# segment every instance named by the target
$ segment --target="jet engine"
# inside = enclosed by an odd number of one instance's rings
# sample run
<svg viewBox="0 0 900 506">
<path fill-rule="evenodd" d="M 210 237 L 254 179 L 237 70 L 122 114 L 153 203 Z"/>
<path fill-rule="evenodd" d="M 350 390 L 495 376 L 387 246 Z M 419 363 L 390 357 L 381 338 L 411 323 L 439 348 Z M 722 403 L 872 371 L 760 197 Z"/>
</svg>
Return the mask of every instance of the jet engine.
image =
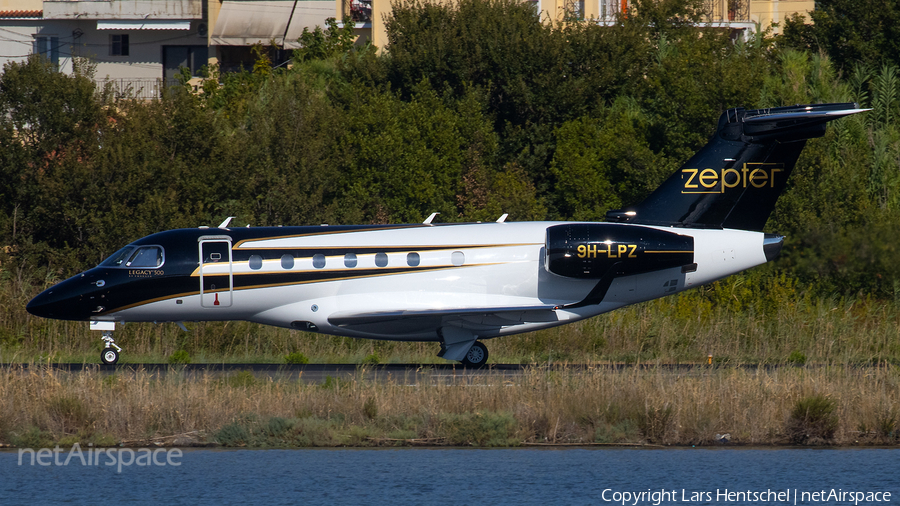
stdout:
<svg viewBox="0 0 900 506">
<path fill-rule="evenodd" d="M 548 272 L 564 277 L 586 279 L 600 279 L 613 268 L 612 276 L 633 275 L 670 268 L 689 266 L 694 263 L 694 241 L 693 237 L 642 226 L 625 227 L 607 223 L 574 223 L 551 226 L 547 229 L 545 267 Z"/>
</svg>

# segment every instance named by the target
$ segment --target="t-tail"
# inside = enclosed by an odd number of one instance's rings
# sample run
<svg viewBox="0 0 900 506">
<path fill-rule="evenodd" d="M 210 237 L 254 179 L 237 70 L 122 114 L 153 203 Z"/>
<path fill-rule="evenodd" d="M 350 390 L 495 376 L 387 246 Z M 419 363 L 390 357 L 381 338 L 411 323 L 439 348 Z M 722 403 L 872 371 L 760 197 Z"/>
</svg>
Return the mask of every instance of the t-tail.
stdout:
<svg viewBox="0 0 900 506">
<path fill-rule="evenodd" d="M 803 105 L 756 110 L 730 109 L 721 115 L 716 132 L 708 144 L 640 204 L 607 213 L 608 220 L 638 224 L 695 228 L 719 228 L 761 231 L 781 194 L 807 140 L 824 136 L 827 121 L 864 111 L 854 103 Z"/>
</svg>

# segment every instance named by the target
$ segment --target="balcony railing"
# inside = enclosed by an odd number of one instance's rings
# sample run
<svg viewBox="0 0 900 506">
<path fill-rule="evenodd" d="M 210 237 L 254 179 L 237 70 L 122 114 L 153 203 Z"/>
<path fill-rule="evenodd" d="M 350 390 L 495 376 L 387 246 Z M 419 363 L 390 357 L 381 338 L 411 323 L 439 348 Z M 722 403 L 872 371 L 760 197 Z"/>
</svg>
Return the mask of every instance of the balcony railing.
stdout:
<svg viewBox="0 0 900 506">
<path fill-rule="evenodd" d="M 98 79 L 94 81 L 98 88 L 110 87 L 116 98 L 130 98 L 150 100 L 156 98 L 160 98 L 163 87 L 163 79 L 160 78 L 154 79 L 107 78 L 109 79 Z"/>
<path fill-rule="evenodd" d="M 599 0 L 599 20 L 603 22 L 613 22 L 616 20 L 616 16 L 621 12 L 623 1 L 621 0 Z"/>
<path fill-rule="evenodd" d="M 702 5 L 705 21 L 713 23 L 744 22 L 750 22 L 750 0 L 704 0 Z M 603 23 L 610 23 L 615 21 L 617 16 L 630 8 L 630 0 L 599 0 L 598 20 Z M 578 12 L 572 0 L 567 0 L 566 8 Z"/>
<path fill-rule="evenodd" d="M 705 0 L 704 5 L 704 13 L 708 22 L 718 23 L 723 22 L 750 22 L 750 0 Z"/>
</svg>

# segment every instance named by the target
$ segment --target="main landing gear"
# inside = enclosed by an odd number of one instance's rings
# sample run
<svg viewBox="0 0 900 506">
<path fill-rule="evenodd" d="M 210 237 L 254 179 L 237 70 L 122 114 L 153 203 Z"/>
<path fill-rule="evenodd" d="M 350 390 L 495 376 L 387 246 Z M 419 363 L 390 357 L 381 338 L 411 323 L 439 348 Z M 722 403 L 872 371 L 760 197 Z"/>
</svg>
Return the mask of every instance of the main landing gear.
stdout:
<svg viewBox="0 0 900 506">
<path fill-rule="evenodd" d="M 462 360 L 462 364 L 469 367 L 479 367 L 484 365 L 488 358 L 488 351 L 486 347 L 483 343 L 476 341 L 473 344 Z"/>
<path fill-rule="evenodd" d="M 110 330 L 104 330 L 101 339 L 105 342 L 105 346 L 101 353 L 101 360 L 103 364 L 110 365 L 117 363 L 121 349 L 115 342 L 113 336 L 113 332 Z"/>
<path fill-rule="evenodd" d="M 441 350 L 438 356 L 448 360 L 460 361 L 464 365 L 468 367 L 478 367 L 482 366 L 487 362 L 488 356 L 488 352 L 486 346 L 476 340 L 477 336 L 468 330 L 458 327 L 448 325 L 439 329 L 438 334 L 441 344 Z"/>
</svg>

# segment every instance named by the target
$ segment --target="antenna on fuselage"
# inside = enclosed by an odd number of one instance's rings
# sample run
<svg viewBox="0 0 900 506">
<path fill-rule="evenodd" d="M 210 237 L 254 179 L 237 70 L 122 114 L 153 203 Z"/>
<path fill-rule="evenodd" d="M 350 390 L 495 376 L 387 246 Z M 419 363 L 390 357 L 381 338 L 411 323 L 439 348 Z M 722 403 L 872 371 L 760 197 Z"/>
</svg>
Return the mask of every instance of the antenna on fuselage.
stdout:
<svg viewBox="0 0 900 506">
<path fill-rule="evenodd" d="M 433 220 L 436 216 L 440 214 L 439 212 L 434 212 L 427 218 L 423 222 L 423 224 L 427 224 L 431 225 Z"/>
<path fill-rule="evenodd" d="M 507 217 L 508 217 L 508 213 L 504 213 L 501 217 L 496 220 L 497 223 L 504 223 Z"/>
<path fill-rule="evenodd" d="M 217 228 L 223 229 L 227 227 L 230 224 L 231 220 L 235 217 L 231 216 L 229 217 L 227 217 Z"/>
</svg>

